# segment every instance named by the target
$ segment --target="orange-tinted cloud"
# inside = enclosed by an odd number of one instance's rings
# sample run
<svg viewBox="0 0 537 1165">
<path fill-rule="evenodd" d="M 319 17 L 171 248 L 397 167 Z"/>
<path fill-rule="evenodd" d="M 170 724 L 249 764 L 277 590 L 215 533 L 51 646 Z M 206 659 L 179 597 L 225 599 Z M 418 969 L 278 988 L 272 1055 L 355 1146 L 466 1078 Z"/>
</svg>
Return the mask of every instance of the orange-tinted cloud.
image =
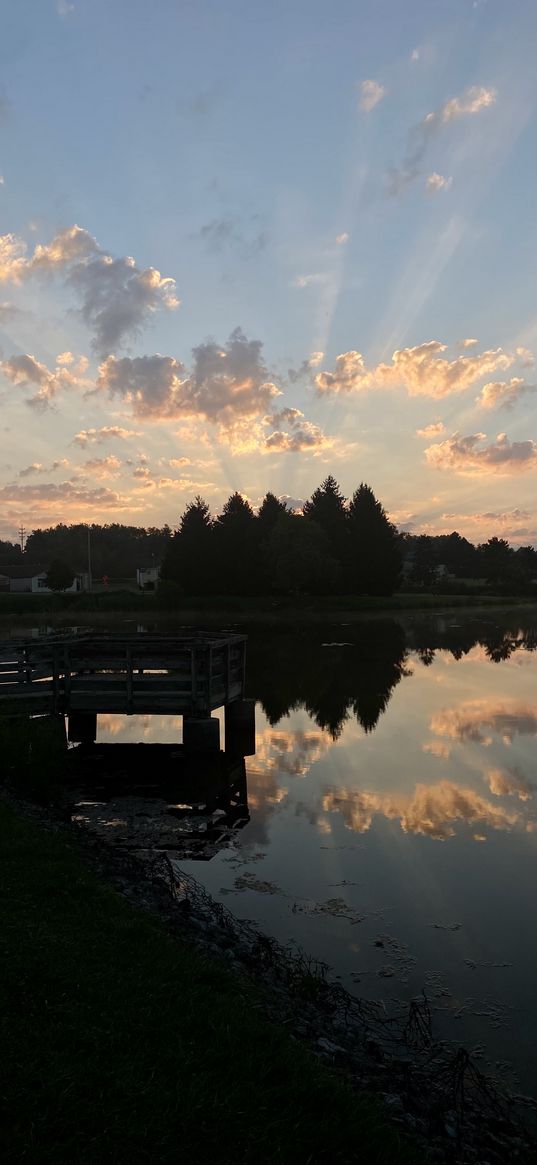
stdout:
<svg viewBox="0 0 537 1165">
<path fill-rule="evenodd" d="M 323 796 L 322 809 L 326 812 L 340 812 L 347 828 L 360 832 L 368 832 L 375 816 L 380 815 L 388 819 L 399 820 L 404 832 L 425 835 L 438 840 L 445 840 L 455 835 L 454 824 L 458 821 L 485 824 L 496 830 L 509 830 L 516 826 L 526 824 L 520 813 L 487 800 L 470 788 L 462 787 L 453 782 L 445 780 L 435 784 L 417 784 L 412 794 L 383 793 L 343 788 L 330 790 Z"/>
<path fill-rule="evenodd" d="M 430 466 L 442 470 L 450 470 L 463 475 L 510 475 L 532 471 L 537 468 L 537 443 L 532 440 L 510 442 L 505 433 L 499 434 L 495 442 L 488 445 L 482 443 L 486 440 L 485 434 L 479 433 L 466 436 L 456 433 L 445 441 L 431 446 L 425 450 L 425 459 Z"/>
<path fill-rule="evenodd" d="M 313 378 L 320 393 L 335 394 L 358 393 L 372 389 L 404 387 L 411 396 L 427 396 L 438 399 L 462 392 L 481 378 L 498 370 L 510 367 L 518 358 L 516 352 L 506 352 L 502 348 L 492 349 L 470 355 L 459 355 L 450 360 L 443 356 L 448 346 L 435 339 L 416 346 L 394 351 L 391 364 L 382 363 L 368 368 L 360 351 L 350 351 L 337 356 L 334 372 L 322 371 Z"/>
<path fill-rule="evenodd" d="M 515 700 L 507 700 L 496 702 L 484 699 L 477 699 L 464 702 L 452 708 L 444 709 L 433 716 L 430 723 L 431 730 L 439 736 L 462 742 L 487 743 L 490 731 L 497 733 L 509 745 L 517 734 L 537 736 L 537 706 Z"/>
<path fill-rule="evenodd" d="M 100 444 L 113 439 L 126 440 L 132 437 L 136 437 L 141 436 L 141 432 L 117 426 L 104 426 L 100 428 L 91 428 L 82 430 L 75 434 L 72 443 L 84 448 L 89 444 Z"/>
<path fill-rule="evenodd" d="M 537 391 L 537 384 L 528 384 L 520 377 L 513 377 L 508 381 L 495 381 L 485 384 L 475 402 L 482 408 L 491 410 L 495 408 L 510 409 L 522 398 Z"/>
<path fill-rule="evenodd" d="M 0 369 L 7 380 L 15 386 L 28 387 L 38 390 L 26 401 L 30 406 L 42 411 L 50 406 L 60 389 L 65 388 L 84 388 L 90 383 L 83 377 L 87 367 L 87 361 L 82 357 L 73 369 L 66 367 L 65 362 L 57 364 L 53 372 L 31 354 L 15 355 L 0 363 Z"/>
</svg>

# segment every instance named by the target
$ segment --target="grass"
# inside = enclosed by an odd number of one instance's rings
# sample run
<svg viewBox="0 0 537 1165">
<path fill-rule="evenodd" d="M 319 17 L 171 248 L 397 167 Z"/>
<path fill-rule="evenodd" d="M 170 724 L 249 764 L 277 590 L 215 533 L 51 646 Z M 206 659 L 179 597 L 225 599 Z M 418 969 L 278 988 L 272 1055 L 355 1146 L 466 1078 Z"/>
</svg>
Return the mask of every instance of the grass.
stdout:
<svg viewBox="0 0 537 1165">
<path fill-rule="evenodd" d="M 3 1107 L 0 1146 L 3 1161 L 61 1165 L 129 1165 L 184 1162 L 254 1163 L 412 1163 L 420 1158 L 383 1124 L 382 1114 L 370 1097 L 359 1097 L 280 1028 L 262 1019 L 255 990 L 230 973 L 219 959 L 207 959 L 183 939 L 172 938 L 158 921 L 134 909 L 111 890 L 101 885 L 82 863 L 73 841 L 31 825 L 0 801 L 0 862 L 3 890 L 0 925 L 2 968 L 1 1093 Z"/>
<path fill-rule="evenodd" d="M 173 596 L 124 590 L 90 594 L 62 595 L 0 594 L 0 619 L 16 616 L 35 620 L 36 616 L 53 615 L 76 619 L 79 614 L 90 613 L 97 617 L 125 612 L 142 621 L 167 616 L 193 621 L 200 618 L 221 620 L 232 615 L 246 621 L 261 616 L 270 622 L 303 621 L 334 616 L 377 612 L 420 611 L 439 611 L 447 609 L 535 606 L 536 596 L 499 596 L 490 594 L 412 593 L 397 593 L 392 596 L 341 595 L 319 596 Z"/>
<path fill-rule="evenodd" d="M 3 780 L 23 797 L 44 805 L 57 801 L 62 792 L 62 782 L 65 777 L 67 764 L 67 747 L 63 717 L 19 715 L 9 716 L 0 716 L 0 752 Z"/>
</svg>

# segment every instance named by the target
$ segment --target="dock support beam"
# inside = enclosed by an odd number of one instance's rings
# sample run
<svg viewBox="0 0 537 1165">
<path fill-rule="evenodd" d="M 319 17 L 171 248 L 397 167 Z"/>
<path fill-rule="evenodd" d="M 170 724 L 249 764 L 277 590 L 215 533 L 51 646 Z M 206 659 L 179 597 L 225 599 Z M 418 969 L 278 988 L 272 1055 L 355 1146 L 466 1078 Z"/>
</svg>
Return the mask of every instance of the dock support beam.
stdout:
<svg viewBox="0 0 537 1165">
<path fill-rule="evenodd" d="M 243 756 L 250 756 L 255 754 L 255 700 L 251 699 L 235 700 L 226 706 L 225 711 L 226 752 L 230 755 Z"/>
<path fill-rule="evenodd" d="M 68 741 L 74 743 L 82 743 L 86 744 L 95 742 L 97 733 L 97 714 L 92 712 L 71 712 L 68 717 Z"/>
<path fill-rule="evenodd" d="M 183 744 L 186 750 L 194 752 L 218 752 L 220 748 L 220 724 L 218 719 L 213 717 L 201 718 L 183 716 Z"/>
</svg>

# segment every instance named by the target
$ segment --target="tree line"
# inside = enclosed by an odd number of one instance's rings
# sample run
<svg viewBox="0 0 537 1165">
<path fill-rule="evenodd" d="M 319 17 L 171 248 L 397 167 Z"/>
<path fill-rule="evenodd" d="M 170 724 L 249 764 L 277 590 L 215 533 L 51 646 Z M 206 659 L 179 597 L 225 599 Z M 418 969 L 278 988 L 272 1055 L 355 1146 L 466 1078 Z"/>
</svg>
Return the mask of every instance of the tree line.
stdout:
<svg viewBox="0 0 537 1165">
<path fill-rule="evenodd" d="M 49 568 L 52 562 L 65 564 L 72 573 L 87 571 L 89 534 L 93 578 L 132 579 L 138 567 L 160 564 L 164 589 L 178 587 L 184 595 L 251 594 L 356 594 L 389 595 L 401 587 L 405 590 L 464 590 L 465 584 L 480 581 L 498 593 L 530 593 L 537 578 L 537 553 L 533 545 L 514 549 L 502 538 L 494 537 L 476 546 L 456 532 L 447 535 L 425 536 L 398 532 L 369 485 L 362 483 L 347 501 L 333 476 L 329 475 L 304 505 L 301 514 L 292 513 L 272 492 L 267 493 L 257 513 L 239 492 L 231 494 L 219 515 L 213 517 L 205 500 L 199 496 L 187 506 L 174 533 L 169 526 L 147 528 L 120 524 L 63 524 L 31 532 L 24 551 L 14 543 L 0 542 L 0 565 L 26 562 Z"/>
<path fill-rule="evenodd" d="M 256 516 L 249 502 L 236 492 L 226 502 L 220 515 L 213 519 L 206 502 L 199 496 L 186 507 L 177 530 L 170 542 L 162 566 L 162 579 L 180 586 L 185 594 L 334 594 L 343 593 L 392 594 L 400 582 L 402 560 L 397 530 L 389 521 L 383 508 L 368 485 L 361 484 L 347 503 L 334 477 L 328 476 L 304 505 L 302 515 L 291 513 L 273 493 L 267 493 Z"/>
</svg>

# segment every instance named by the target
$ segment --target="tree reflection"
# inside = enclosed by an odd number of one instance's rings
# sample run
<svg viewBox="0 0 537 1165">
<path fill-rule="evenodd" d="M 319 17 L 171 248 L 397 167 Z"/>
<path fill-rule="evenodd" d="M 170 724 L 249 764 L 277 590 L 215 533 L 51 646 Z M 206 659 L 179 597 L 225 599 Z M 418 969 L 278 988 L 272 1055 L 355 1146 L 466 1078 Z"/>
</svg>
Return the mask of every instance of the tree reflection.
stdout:
<svg viewBox="0 0 537 1165">
<path fill-rule="evenodd" d="M 404 628 L 393 619 L 362 622 L 345 631 L 345 642 L 328 641 L 320 631 L 252 638 L 249 645 L 248 668 L 248 688 L 262 704 L 269 723 L 273 725 L 298 706 L 304 707 L 317 725 L 335 740 L 339 737 L 347 720 L 354 714 L 366 733 L 372 731 L 386 708 L 393 690 L 405 673 L 406 646 Z"/>
<path fill-rule="evenodd" d="M 251 635 L 248 649 L 248 690 L 262 705 L 269 722 L 273 726 L 295 709 L 304 707 L 318 727 L 338 740 L 347 721 L 354 716 L 365 732 L 372 732 L 388 705 L 394 690 L 402 678 L 409 673 L 406 664 L 410 655 L 415 655 L 424 667 L 431 667 L 438 651 L 447 651 L 458 661 L 479 645 L 492 662 L 506 661 L 516 651 L 536 651 L 537 633 L 533 628 L 502 627 L 488 619 L 467 617 L 459 624 L 454 615 L 435 617 L 412 616 L 405 624 L 394 619 L 371 619 L 325 631 L 308 629 Z"/>
</svg>

